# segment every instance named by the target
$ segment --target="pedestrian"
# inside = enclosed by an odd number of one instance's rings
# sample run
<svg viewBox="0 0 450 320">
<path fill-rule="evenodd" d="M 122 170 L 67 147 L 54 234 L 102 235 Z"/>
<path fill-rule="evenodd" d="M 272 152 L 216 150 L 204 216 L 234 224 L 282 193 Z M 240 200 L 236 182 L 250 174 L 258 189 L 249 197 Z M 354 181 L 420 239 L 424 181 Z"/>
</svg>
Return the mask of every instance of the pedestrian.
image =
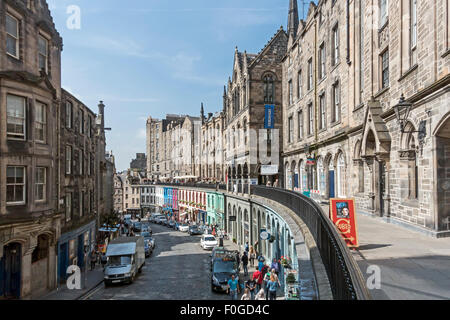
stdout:
<svg viewBox="0 0 450 320">
<path fill-rule="evenodd" d="M 265 296 L 264 289 L 260 289 L 255 298 L 255 300 L 265 300 Z"/>
<path fill-rule="evenodd" d="M 264 260 L 258 259 L 259 263 L 258 261 L 258 271 L 262 272 L 262 270 L 265 264 L 264 265 Z"/>
<path fill-rule="evenodd" d="M 105 253 L 102 253 L 101 260 L 101 264 L 103 268 L 104 270 L 107 262 L 107 258 Z"/>
<path fill-rule="evenodd" d="M 244 293 L 241 298 L 241 300 L 252 300 L 251 297 L 249 289 L 246 288 L 244 291 Z"/>
<path fill-rule="evenodd" d="M 253 246 L 250 246 L 249 255 L 250 262 L 252 267 L 254 267 L 254 262 L 256 258 L 256 253 Z"/>
<path fill-rule="evenodd" d="M 91 271 L 95 269 L 95 267 L 97 260 L 97 256 L 95 250 L 93 250 L 91 254 L 90 261 Z"/>
<path fill-rule="evenodd" d="M 249 244 L 250 243 L 246 242 L 245 246 L 245 250 L 248 254 L 249 250 Z"/>
<path fill-rule="evenodd" d="M 278 188 L 279 186 L 279 182 L 278 178 L 277 178 L 274 183 L 273 186 L 274 188 Z"/>
<path fill-rule="evenodd" d="M 240 264 L 240 257 L 239 252 L 236 252 L 236 260 L 238 267 Z"/>
<path fill-rule="evenodd" d="M 269 272 L 266 272 L 263 279 L 264 281 L 264 288 L 266 300 L 270 299 L 269 298 L 269 290 L 268 283 L 270 280 L 271 274 L 270 270 Z"/>
<path fill-rule="evenodd" d="M 278 259 L 273 259 L 273 261 L 270 267 L 271 269 L 275 269 L 275 274 L 276 272 L 277 276 L 280 270 L 280 265 L 278 261 L 276 260 Z"/>
<path fill-rule="evenodd" d="M 244 271 L 244 276 L 248 276 L 248 256 L 246 251 L 244 251 L 243 255 L 241 261 L 242 259 L 242 263 Z"/>
<path fill-rule="evenodd" d="M 245 282 L 245 289 L 246 287 L 249 291 L 251 296 L 251 300 L 254 300 L 256 291 L 256 283 L 254 279 L 252 278 L 251 278 Z"/>
<path fill-rule="evenodd" d="M 262 287 L 263 277 L 261 272 L 258 270 L 253 273 L 252 279 L 256 282 L 258 292 Z"/>
<path fill-rule="evenodd" d="M 279 281 L 277 281 L 273 274 L 272 274 L 268 283 L 269 293 L 269 300 L 276 300 L 277 288 L 278 290 L 279 285 Z"/>
<path fill-rule="evenodd" d="M 238 280 L 235 279 L 235 275 L 232 275 L 231 279 L 228 282 L 228 292 L 230 295 L 231 296 L 231 300 L 237 300 L 237 294 L 238 294 L 240 290 Z"/>
</svg>

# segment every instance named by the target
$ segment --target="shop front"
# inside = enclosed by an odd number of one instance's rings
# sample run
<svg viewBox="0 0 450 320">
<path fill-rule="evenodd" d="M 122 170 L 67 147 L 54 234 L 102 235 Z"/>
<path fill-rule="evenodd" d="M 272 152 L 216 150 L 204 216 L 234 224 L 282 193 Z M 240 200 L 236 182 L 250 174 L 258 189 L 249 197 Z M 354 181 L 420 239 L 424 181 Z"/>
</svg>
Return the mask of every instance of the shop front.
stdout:
<svg viewBox="0 0 450 320">
<path fill-rule="evenodd" d="M 62 234 L 57 243 L 58 253 L 58 281 L 62 282 L 66 281 L 68 276 L 66 272 L 68 267 L 72 265 L 76 265 L 84 270 L 86 261 L 85 260 L 85 249 L 88 249 L 87 252 L 92 252 L 95 248 L 96 238 L 96 221 L 94 220 L 89 223 L 75 230 Z"/>
</svg>

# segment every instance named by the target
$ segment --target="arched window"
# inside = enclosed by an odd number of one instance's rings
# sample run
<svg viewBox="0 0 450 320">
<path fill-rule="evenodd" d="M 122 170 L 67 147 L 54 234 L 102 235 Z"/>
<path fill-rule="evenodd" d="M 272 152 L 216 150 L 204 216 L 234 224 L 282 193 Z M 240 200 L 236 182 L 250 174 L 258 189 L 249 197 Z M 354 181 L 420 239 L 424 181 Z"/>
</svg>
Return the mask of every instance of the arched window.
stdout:
<svg viewBox="0 0 450 320">
<path fill-rule="evenodd" d="M 263 80 L 264 84 L 264 102 L 267 103 L 274 103 L 274 84 L 273 77 L 270 75 L 266 75 Z"/>
<path fill-rule="evenodd" d="M 301 160 L 299 168 L 300 167 L 301 187 L 302 191 L 304 191 L 308 189 L 307 186 L 307 175 L 305 167 L 305 163 L 303 160 Z"/>
<path fill-rule="evenodd" d="M 338 155 L 337 160 L 337 184 L 336 182 L 337 188 L 337 196 L 340 198 L 345 198 L 345 180 L 346 182 L 345 175 L 345 159 L 343 154 L 342 152 Z"/>
<path fill-rule="evenodd" d="M 318 184 L 318 190 L 320 191 L 320 195 L 325 196 L 326 188 L 325 170 L 324 169 L 323 159 L 322 157 L 318 159 L 317 166 L 317 170 L 318 178 L 317 176 Z"/>
<path fill-rule="evenodd" d="M 241 127 L 240 122 L 237 126 L 237 145 L 240 146 L 241 144 Z"/>
</svg>

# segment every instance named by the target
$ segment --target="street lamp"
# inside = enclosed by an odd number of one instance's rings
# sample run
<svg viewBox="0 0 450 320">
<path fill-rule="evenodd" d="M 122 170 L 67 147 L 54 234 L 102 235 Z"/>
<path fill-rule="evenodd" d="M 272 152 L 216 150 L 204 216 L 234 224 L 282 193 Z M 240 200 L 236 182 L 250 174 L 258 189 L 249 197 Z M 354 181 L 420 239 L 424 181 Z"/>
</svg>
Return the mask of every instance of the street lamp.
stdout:
<svg viewBox="0 0 450 320">
<path fill-rule="evenodd" d="M 405 100 L 403 93 L 400 98 L 399 103 L 393 107 L 394 109 L 397 120 L 400 126 L 401 132 L 404 134 L 414 133 L 418 133 L 419 142 L 422 143 L 426 135 L 426 121 L 421 121 L 419 125 L 419 131 L 405 131 L 405 127 L 413 104 Z"/>
</svg>

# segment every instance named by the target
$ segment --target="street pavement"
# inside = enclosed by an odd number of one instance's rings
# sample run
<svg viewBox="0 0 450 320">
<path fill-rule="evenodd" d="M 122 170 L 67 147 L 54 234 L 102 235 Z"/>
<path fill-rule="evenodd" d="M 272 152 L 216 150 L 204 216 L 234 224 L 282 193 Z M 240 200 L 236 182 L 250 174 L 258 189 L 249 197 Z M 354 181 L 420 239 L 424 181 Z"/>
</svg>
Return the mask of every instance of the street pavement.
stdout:
<svg viewBox="0 0 450 320">
<path fill-rule="evenodd" d="M 436 239 L 398 225 L 386 222 L 380 218 L 358 213 L 357 222 L 360 246 L 357 250 L 352 251 L 353 255 L 366 279 L 372 298 L 376 300 L 445 300 L 450 299 L 450 238 Z M 381 280 L 379 289 L 371 286 L 375 283 L 372 275 L 375 267 L 379 267 Z"/>
<path fill-rule="evenodd" d="M 210 251 L 203 250 L 200 245 L 200 236 L 191 236 L 187 233 L 179 232 L 163 226 L 152 224 L 153 235 L 156 243 L 156 247 L 153 253 L 146 261 L 145 265 L 133 284 L 114 285 L 106 288 L 102 285 L 90 295 L 89 300 L 213 300 L 230 300 L 229 295 L 212 292 L 210 278 Z M 228 241 L 224 246 L 229 249 L 238 249 Z"/>
</svg>

